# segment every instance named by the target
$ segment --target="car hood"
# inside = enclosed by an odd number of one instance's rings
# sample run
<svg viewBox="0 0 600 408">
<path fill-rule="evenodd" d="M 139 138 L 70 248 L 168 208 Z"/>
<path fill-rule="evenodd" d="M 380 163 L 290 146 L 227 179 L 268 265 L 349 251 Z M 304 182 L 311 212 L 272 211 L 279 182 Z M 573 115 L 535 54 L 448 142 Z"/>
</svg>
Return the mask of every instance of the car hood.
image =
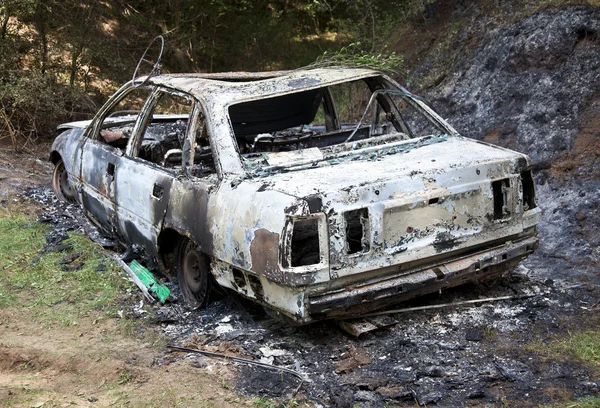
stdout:
<svg viewBox="0 0 600 408">
<path fill-rule="evenodd" d="M 371 152 L 366 155 L 357 154 L 341 162 L 332 159 L 299 168 L 287 168 L 284 172 L 274 173 L 259 179 L 263 183 L 261 190 L 271 189 L 300 198 L 318 195 L 324 198 L 336 196 L 335 201 L 343 201 L 350 205 L 354 202 L 367 200 L 376 201 L 401 192 L 408 195 L 422 190 L 441 188 L 452 191 L 455 187 L 474 180 L 497 179 L 515 171 L 518 166 L 525 167 L 529 161 L 527 156 L 501 147 L 453 135 L 435 143 L 419 144 L 419 140 L 412 140 L 405 142 L 413 147 L 391 154 L 378 155 Z"/>
</svg>

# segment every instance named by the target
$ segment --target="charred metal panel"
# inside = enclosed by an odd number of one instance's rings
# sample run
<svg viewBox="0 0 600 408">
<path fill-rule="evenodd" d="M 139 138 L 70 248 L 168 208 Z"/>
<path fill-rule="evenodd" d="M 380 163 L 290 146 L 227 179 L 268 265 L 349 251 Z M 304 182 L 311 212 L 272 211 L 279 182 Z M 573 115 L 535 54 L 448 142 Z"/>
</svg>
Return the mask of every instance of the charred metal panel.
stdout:
<svg viewBox="0 0 600 408">
<path fill-rule="evenodd" d="M 91 140 L 87 140 L 83 147 L 81 163 L 81 172 L 82 204 L 86 212 L 105 230 L 112 233 L 118 232 L 117 228 L 115 196 L 114 171 L 118 167 L 122 153 L 119 149 Z"/>
<path fill-rule="evenodd" d="M 142 160 L 122 157 L 115 177 L 117 212 L 119 227 L 126 242 L 133 242 L 141 245 L 149 251 L 155 254 L 157 253 L 157 238 L 160 232 L 169 202 L 171 187 L 175 175 L 165 169 Z"/>
<path fill-rule="evenodd" d="M 219 259 L 229 263 L 241 269 L 264 275 L 270 279 L 281 281 L 283 277 L 280 266 L 281 248 L 280 237 L 284 230 L 286 217 L 293 214 L 308 214 L 308 208 L 306 203 L 293 197 L 271 190 L 259 192 L 261 184 L 252 182 L 242 182 L 238 184 L 224 180 L 214 192 L 211 198 L 207 215 L 211 226 L 210 231 L 213 237 L 213 254 Z"/>
<path fill-rule="evenodd" d="M 254 237 L 251 242 L 250 246 L 250 250 L 252 266 L 252 270 L 258 274 L 271 277 L 277 281 L 281 281 L 283 277 L 281 273 L 281 269 L 279 265 L 279 256 L 280 252 L 279 247 L 279 234 L 261 228 L 254 231 Z"/>
<path fill-rule="evenodd" d="M 209 217 L 209 202 L 213 202 L 211 198 L 216 188 L 214 184 L 206 180 L 183 178 L 175 178 L 172 182 L 168 196 L 163 198 L 163 200 L 168 199 L 168 203 L 163 228 L 170 228 L 185 236 L 189 237 L 201 247 L 202 251 L 208 254 L 214 254 L 213 237 L 211 229 L 212 223 Z"/>
</svg>

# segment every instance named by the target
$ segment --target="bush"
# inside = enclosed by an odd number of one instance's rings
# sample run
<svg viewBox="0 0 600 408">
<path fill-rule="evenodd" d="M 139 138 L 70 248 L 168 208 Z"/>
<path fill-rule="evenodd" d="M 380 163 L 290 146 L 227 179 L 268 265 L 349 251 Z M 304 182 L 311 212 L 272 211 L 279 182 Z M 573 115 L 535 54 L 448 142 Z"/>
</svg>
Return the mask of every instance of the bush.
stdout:
<svg viewBox="0 0 600 408">
<path fill-rule="evenodd" d="M 27 150 L 39 137 L 46 138 L 56 135 L 56 126 L 62 122 L 79 119 L 83 116 L 88 117 L 90 113 L 95 111 L 94 103 L 84 92 L 74 87 L 59 83 L 56 77 L 50 74 L 42 74 L 38 72 L 26 71 L 17 72 L 13 71 L 8 74 L 0 85 L 0 139 L 9 138 L 14 150 Z"/>
</svg>

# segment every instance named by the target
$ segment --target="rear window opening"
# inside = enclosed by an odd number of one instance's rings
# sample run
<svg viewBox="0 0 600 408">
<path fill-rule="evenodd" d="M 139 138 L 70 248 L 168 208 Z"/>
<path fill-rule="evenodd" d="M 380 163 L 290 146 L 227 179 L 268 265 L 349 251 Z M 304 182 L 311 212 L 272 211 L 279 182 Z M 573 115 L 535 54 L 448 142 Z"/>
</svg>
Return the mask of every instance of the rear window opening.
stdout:
<svg viewBox="0 0 600 408">
<path fill-rule="evenodd" d="M 369 242 L 367 238 L 369 217 L 367 208 L 363 208 L 356 210 L 348 211 L 344 213 L 344 217 L 346 224 L 346 231 L 347 253 L 351 255 L 356 253 L 367 252 L 369 249 Z"/>
<path fill-rule="evenodd" d="M 291 252 L 291 266 L 294 267 L 305 266 L 317 264 L 320 262 L 320 251 L 318 225 L 318 219 L 313 218 L 311 219 L 298 220 L 294 221 L 292 237 Z"/>
<path fill-rule="evenodd" d="M 230 121 L 242 156 L 249 163 L 256 163 L 267 157 L 261 153 L 272 153 L 289 152 L 313 148 L 322 149 L 345 143 L 373 139 L 373 145 L 384 144 L 420 136 L 446 134 L 443 126 L 426 115 L 413 96 L 406 91 L 394 88 L 380 76 L 318 88 L 302 90 L 293 93 L 234 104 L 229 107 Z M 288 157 L 290 161 L 303 157 L 296 155 Z M 386 135 L 391 136 L 379 140 L 375 137 Z M 265 159 L 262 164 L 270 164 Z M 310 157 L 315 158 L 314 152 Z"/>
</svg>

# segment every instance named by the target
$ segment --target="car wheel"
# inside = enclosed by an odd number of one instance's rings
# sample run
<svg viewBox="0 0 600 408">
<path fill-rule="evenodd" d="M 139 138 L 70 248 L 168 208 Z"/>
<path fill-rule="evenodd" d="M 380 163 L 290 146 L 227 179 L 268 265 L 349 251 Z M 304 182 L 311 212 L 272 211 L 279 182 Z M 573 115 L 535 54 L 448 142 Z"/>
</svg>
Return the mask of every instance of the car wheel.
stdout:
<svg viewBox="0 0 600 408">
<path fill-rule="evenodd" d="M 68 175 L 63 162 L 60 158 L 56 163 L 54 169 L 52 181 L 52 186 L 56 196 L 59 200 L 69 202 L 76 202 L 76 195 L 74 190 L 71 186 L 68 179 Z"/>
<path fill-rule="evenodd" d="M 194 309 L 200 308 L 208 301 L 210 289 L 210 262 L 207 256 L 198 251 L 194 242 L 186 238 L 179 243 L 176 253 L 175 260 L 175 265 L 179 287 L 181 291 L 185 305 L 189 308 Z"/>
</svg>

